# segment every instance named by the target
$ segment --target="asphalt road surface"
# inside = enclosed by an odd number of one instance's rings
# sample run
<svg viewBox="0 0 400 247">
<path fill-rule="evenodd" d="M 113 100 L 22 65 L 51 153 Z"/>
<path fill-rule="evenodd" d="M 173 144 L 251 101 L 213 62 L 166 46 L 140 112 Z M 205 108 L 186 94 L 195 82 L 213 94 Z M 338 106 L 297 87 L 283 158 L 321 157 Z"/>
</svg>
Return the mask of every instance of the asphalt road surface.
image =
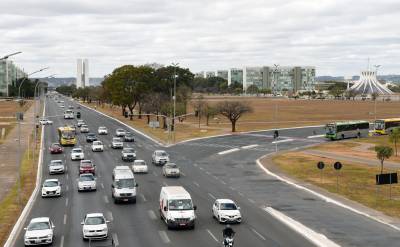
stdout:
<svg viewBox="0 0 400 247">
<path fill-rule="evenodd" d="M 294 188 L 267 175 L 256 165 L 255 160 L 265 154 L 280 150 L 306 146 L 325 141 L 317 136 L 323 133 L 322 127 L 281 130 L 278 144 L 273 144 L 272 132 L 259 132 L 191 141 L 166 148 L 161 147 L 137 133 L 134 143 L 124 143 L 124 146 L 133 146 L 136 150 L 138 159 L 144 159 L 148 164 L 150 173 L 134 175 L 139 185 L 136 204 L 114 204 L 111 196 L 112 170 L 117 165 L 132 164 L 121 160 L 121 150 L 114 150 L 110 148 L 112 136 L 117 128 L 127 128 L 121 124 L 94 111 L 81 107 L 82 118 L 94 133 L 99 126 L 106 126 L 110 133 L 106 136 L 98 136 L 105 146 L 104 153 L 93 153 L 83 134 L 78 134 L 78 145 L 85 149 L 85 158 L 93 160 L 97 170 L 97 191 L 93 192 L 77 193 L 78 161 L 71 161 L 69 155 L 71 147 L 66 147 L 63 154 L 51 155 L 47 149 L 51 143 L 58 141 L 57 127 L 76 122 L 76 120 L 64 120 L 62 116 L 63 111 L 53 99 L 47 99 L 46 114 L 54 121 L 53 125 L 45 127 L 43 167 L 43 178 L 59 178 L 62 183 L 63 195 L 58 198 L 42 198 L 38 196 L 24 226 L 34 217 L 48 216 L 55 224 L 55 241 L 52 246 L 89 246 L 89 242 L 82 240 L 82 228 L 80 223 L 86 213 L 102 212 L 111 223 L 109 224 L 110 236 L 117 246 L 188 246 L 197 247 L 222 246 L 222 225 L 212 218 L 211 207 L 216 198 L 231 198 L 241 207 L 243 223 L 232 226 L 236 232 L 235 246 L 313 246 L 308 240 L 266 212 L 263 208 L 270 206 L 316 231 L 325 235 L 334 242 L 344 246 L 393 246 L 400 241 L 398 232 L 389 227 L 324 201 L 306 192 Z M 159 219 L 158 202 L 161 186 L 180 185 L 188 190 L 197 208 L 196 228 L 192 230 L 168 230 L 164 222 Z M 161 173 L 161 167 L 156 167 L 151 164 L 151 153 L 157 149 L 165 149 L 170 155 L 171 161 L 179 165 L 183 174 L 179 179 L 164 178 Z M 47 164 L 53 159 L 61 159 L 66 161 L 67 172 L 62 175 L 48 175 Z M 23 246 L 23 229 L 18 236 L 15 246 Z M 96 241 L 90 246 L 107 246 L 111 241 Z M 64 105 L 77 105 L 66 100 Z"/>
</svg>

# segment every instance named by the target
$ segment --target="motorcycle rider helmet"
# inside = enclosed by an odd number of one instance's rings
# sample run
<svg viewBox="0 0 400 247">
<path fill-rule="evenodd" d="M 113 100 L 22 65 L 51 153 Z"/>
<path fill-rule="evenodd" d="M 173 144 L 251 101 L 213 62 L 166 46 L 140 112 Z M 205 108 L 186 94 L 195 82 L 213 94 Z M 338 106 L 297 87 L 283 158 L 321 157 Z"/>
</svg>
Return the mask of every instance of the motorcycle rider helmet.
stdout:
<svg viewBox="0 0 400 247">
<path fill-rule="evenodd" d="M 231 228 L 230 224 L 228 224 L 224 227 L 227 229 L 227 228 Z"/>
</svg>

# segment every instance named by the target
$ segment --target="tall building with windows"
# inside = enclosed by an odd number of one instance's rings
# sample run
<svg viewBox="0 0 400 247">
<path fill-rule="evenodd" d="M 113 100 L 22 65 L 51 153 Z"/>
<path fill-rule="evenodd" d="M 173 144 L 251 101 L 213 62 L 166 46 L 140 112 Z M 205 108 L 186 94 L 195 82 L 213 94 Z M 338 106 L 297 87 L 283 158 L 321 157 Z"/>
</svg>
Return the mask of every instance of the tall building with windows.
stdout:
<svg viewBox="0 0 400 247">
<path fill-rule="evenodd" d="M 237 68 L 232 68 L 228 70 L 228 85 L 231 85 L 233 83 L 238 83 L 243 84 L 243 69 Z"/>
<path fill-rule="evenodd" d="M 76 86 L 77 88 L 86 87 L 90 86 L 89 79 L 89 64 L 88 59 L 77 59 L 77 67 Z"/>
<path fill-rule="evenodd" d="M 0 60 L 0 95 L 3 96 L 9 96 L 9 86 L 16 86 L 17 80 L 27 76 L 25 72 L 14 64 L 13 61 L 6 59 L 8 60 Z"/>
</svg>

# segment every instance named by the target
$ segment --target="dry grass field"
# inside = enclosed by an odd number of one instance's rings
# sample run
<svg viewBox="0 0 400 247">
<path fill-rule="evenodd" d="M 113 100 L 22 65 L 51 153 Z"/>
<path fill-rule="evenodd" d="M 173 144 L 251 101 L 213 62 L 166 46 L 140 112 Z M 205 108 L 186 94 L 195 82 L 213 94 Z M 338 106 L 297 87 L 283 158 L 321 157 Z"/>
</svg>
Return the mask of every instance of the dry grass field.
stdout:
<svg viewBox="0 0 400 247">
<path fill-rule="evenodd" d="M 260 97 L 231 97 L 215 96 L 204 98 L 210 105 L 214 105 L 221 101 L 228 100 L 237 100 L 246 102 L 253 107 L 253 112 L 245 115 L 238 121 L 237 126 L 238 132 L 298 126 L 319 125 L 334 121 L 363 119 L 366 120 L 374 120 L 374 115 L 375 103 L 371 101 L 324 100 L 305 100 L 283 99 L 276 99 Z M 216 116 L 209 121 L 209 125 L 206 127 L 206 120 L 203 116 L 199 129 L 198 122 L 198 118 L 189 115 L 183 122 L 177 123 L 175 140 L 179 141 L 198 137 L 202 137 L 219 134 L 225 134 L 230 133 L 231 125 L 229 121 L 223 116 Z M 141 130 L 164 142 L 168 141 L 168 133 L 161 129 L 152 129 L 147 126 L 146 117 L 140 120 L 135 117 L 133 121 L 124 118 L 121 114 L 121 109 L 117 107 L 113 108 L 106 106 L 98 109 L 119 119 L 131 124 Z M 400 102 L 396 101 L 388 102 L 376 101 L 376 118 L 383 118 L 400 116 Z M 189 103 L 187 109 L 188 113 L 193 112 L 193 103 Z M 89 106 L 94 107 L 95 103 Z M 154 116 L 151 120 L 155 120 Z"/>
<path fill-rule="evenodd" d="M 19 110 L 19 103 L 18 103 L 14 101 L 0 101 L 0 145 L 2 142 L 2 140 L 4 140 L 9 132 L 15 125 L 15 115 L 18 108 Z M 32 105 L 32 101 L 27 101 L 27 103 L 22 107 L 22 111 L 25 112 Z M 2 138 L 2 133 L 3 129 L 5 129 L 5 134 Z"/>
</svg>

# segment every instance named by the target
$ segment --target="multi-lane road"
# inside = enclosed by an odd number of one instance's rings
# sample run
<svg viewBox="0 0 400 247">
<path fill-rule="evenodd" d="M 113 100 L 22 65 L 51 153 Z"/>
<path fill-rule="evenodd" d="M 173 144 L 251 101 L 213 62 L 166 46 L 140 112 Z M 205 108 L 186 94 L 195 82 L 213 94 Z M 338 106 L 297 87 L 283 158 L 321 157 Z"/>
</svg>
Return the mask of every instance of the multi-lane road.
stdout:
<svg viewBox="0 0 400 247">
<path fill-rule="evenodd" d="M 27 221 L 34 217 L 49 216 L 55 224 L 55 240 L 52 246 L 89 246 L 89 242 L 83 241 L 80 223 L 86 213 L 102 212 L 110 222 L 110 238 L 114 238 L 116 246 L 221 246 L 223 225 L 219 224 L 212 218 L 211 207 L 216 198 L 231 198 L 241 207 L 243 223 L 233 226 L 236 233 L 235 246 L 314 246 L 309 240 L 266 211 L 269 206 L 343 246 L 377 246 L 392 245 L 400 241 L 399 233 L 390 227 L 325 201 L 304 191 L 297 189 L 266 174 L 256 165 L 255 160 L 266 153 L 271 153 L 278 149 L 289 149 L 324 142 L 316 136 L 323 133 L 322 127 L 280 130 L 282 143 L 273 144 L 272 132 L 260 132 L 204 139 L 179 144 L 165 148 L 139 134 L 136 135 L 135 142 L 127 145 L 133 146 L 136 150 L 138 158 L 146 160 L 149 166 L 149 173 L 135 175 L 138 185 L 137 204 L 114 204 L 111 197 L 112 170 L 116 165 L 127 164 L 121 161 L 121 151 L 110 149 L 112 136 L 117 128 L 127 127 L 92 110 L 81 107 L 82 118 L 92 131 L 96 132 L 99 126 L 106 126 L 110 133 L 106 136 L 97 136 L 105 145 L 105 151 L 101 153 L 93 153 L 83 134 L 78 134 L 78 145 L 84 148 L 86 158 L 91 159 L 97 167 L 97 192 L 77 193 L 78 161 L 71 161 L 69 155 L 70 148 L 65 148 L 64 154 L 50 155 L 47 149 L 51 143 L 58 141 L 57 127 L 70 123 L 75 123 L 76 120 L 64 120 L 61 116 L 64 110 L 58 106 L 53 99 L 46 99 L 46 116 L 53 116 L 54 125 L 46 126 L 44 134 L 43 179 L 54 177 L 61 179 L 63 191 L 62 197 L 44 199 L 38 196 L 28 216 Z M 167 230 L 165 223 L 159 219 L 158 202 L 161 186 L 178 185 L 185 187 L 190 193 L 197 208 L 196 228 L 192 230 Z M 165 149 L 170 155 L 171 160 L 179 165 L 183 176 L 177 179 L 165 179 L 161 173 L 161 168 L 151 165 L 151 153 L 157 149 Z M 62 175 L 48 175 L 47 164 L 53 159 L 61 159 L 66 161 L 67 172 Z M 14 246 L 23 246 L 23 230 L 18 233 Z M 65 99 L 65 105 L 78 105 Z M 107 242 L 98 242 L 97 246 L 103 245 Z"/>
</svg>

